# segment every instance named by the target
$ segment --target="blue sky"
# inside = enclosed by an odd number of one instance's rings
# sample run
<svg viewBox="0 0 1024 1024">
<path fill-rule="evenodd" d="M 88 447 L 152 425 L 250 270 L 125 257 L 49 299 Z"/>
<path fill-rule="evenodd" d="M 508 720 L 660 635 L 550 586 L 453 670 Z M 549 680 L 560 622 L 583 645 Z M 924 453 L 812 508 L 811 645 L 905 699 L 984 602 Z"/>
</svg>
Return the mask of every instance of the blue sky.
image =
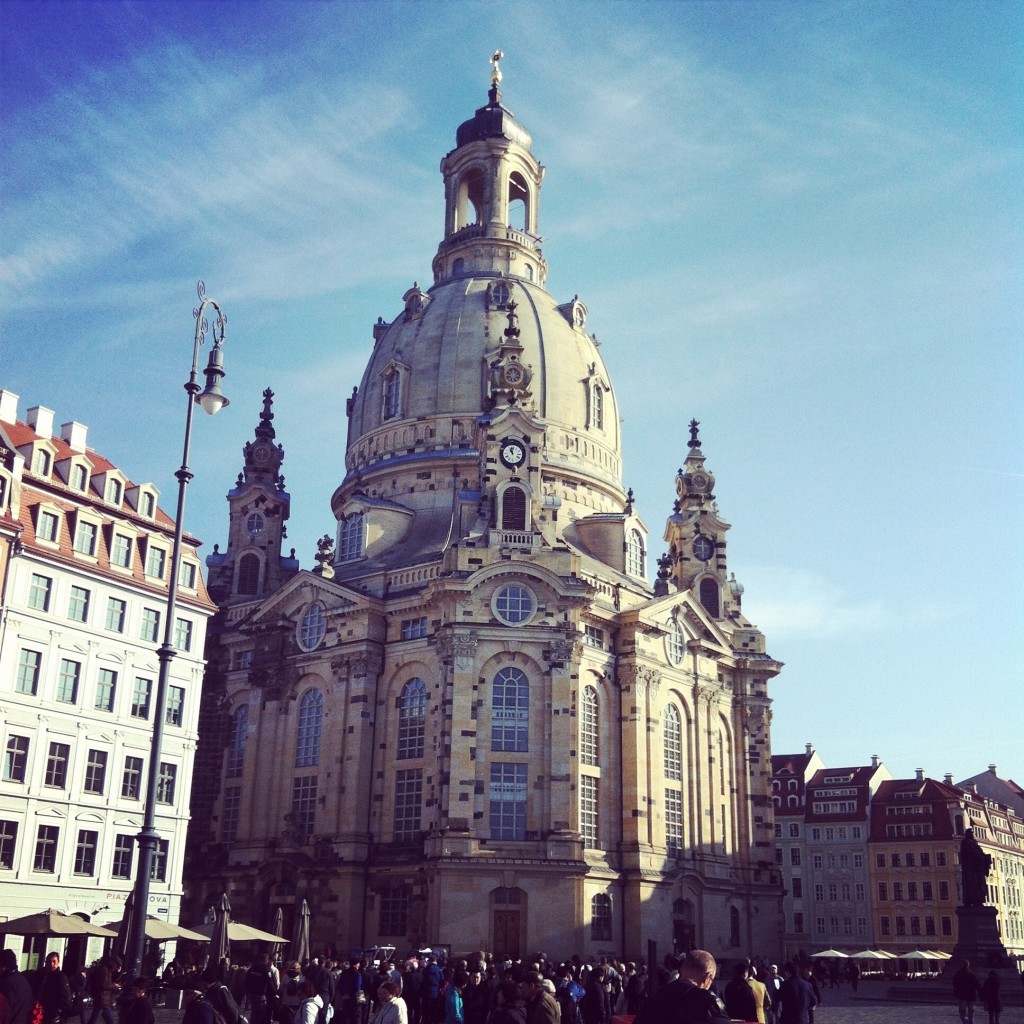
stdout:
<svg viewBox="0 0 1024 1024">
<path fill-rule="evenodd" d="M 310 568 L 318 535 L 334 531 L 328 498 L 343 476 L 344 404 L 370 352 L 372 323 L 394 318 L 411 283 L 427 284 L 444 217 L 438 161 L 454 144 L 455 127 L 485 101 L 491 51 L 505 50 L 503 94 L 548 169 L 539 212 L 553 295 L 585 300 L 624 413 L 625 483 L 634 489 L 657 556 L 691 417 L 696 417 L 729 533 L 729 565 L 746 587 L 744 606 L 786 667 L 774 687 L 773 749 L 785 753 L 812 741 L 828 765 L 862 764 L 877 752 L 896 775 L 970 776 L 990 764 L 1021 782 L 1024 455 L 1021 392 L 1023 7 L 1012 3 L 373 3 L 5 3 L 0 5 L 0 386 L 90 427 L 90 442 L 137 480 L 153 480 L 172 510 L 198 277 L 229 316 L 225 413 L 196 424 L 187 528 L 211 546 L 226 539 L 225 500 L 270 384 L 293 509 L 289 542 Z"/>
</svg>

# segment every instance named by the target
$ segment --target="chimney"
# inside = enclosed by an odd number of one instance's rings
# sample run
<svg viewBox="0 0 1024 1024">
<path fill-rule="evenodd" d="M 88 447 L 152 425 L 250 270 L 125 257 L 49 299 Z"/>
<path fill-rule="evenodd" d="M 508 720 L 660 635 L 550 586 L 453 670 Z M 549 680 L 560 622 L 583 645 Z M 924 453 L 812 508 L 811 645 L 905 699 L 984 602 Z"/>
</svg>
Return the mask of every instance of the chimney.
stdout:
<svg viewBox="0 0 1024 1024">
<path fill-rule="evenodd" d="M 871 763 L 872 767 L 877 769 L 880 765 L 880 760 L 879 755 L 875 754 L 871 758 Z"/>
<path fill-rule="evenodd" d="M 54 411 L 41 406 L 35 406 L 27 410 L 26 421 L 29 427 L 33 429 L 36 434 L 48 441 L 53 435 L 53 423 Z"/>
<path fill-rule="evenodd" d="M 17 413 L 19 396 L 11 391 L 5 389 L 0 391 L 0 422 L 13 423 L 17 422 Z"/>
<path fill-rule="evenodd" d="M 915 771 L 916 781 L 920 782 L 924 782 L 924 773 L 923 769 L 919 768 Z"/>
<path fill-rule="evenodd" d="M 814 752 L 814 748 L 812 743 L 807 743 L 805 748 L 805 752 L 807 756 L 811 756 Z"/>
<path fill-rule="evenodd" d="M 946 773 L 944 776 L 944 782 L 946 785 L 953 786 L 953 775 L 950 773 Z"/>
<path fill-rule="evenodd" d="M 988 771 L 995 776 L 997 775 L 997 768 L 995 764 L 990 764 L 988 767 Z"/>
<path fill-rule="evenodd" d="M 84 453 L 86 450 L 86 442 L 88 427 L 75 421 L 69 421 L 61 425 L 61 438 L 66 441 L 72 450 L 79 453 Z"/>
</svg>

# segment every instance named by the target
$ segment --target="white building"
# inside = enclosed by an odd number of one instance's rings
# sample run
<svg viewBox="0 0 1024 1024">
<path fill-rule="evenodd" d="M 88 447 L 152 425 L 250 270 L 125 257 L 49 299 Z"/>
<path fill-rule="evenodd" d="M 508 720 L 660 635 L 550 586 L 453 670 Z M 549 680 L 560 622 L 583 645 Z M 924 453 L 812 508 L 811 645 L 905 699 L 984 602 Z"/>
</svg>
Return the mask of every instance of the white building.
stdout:
<svg viewBox="0 0 1024 1024">
<path fill-rule="evenodd" d="M 104 925 L 119 922 L 133 884 L 137 836 L 142 824 L 158 670 L 157 648 L 162 639 L 174 523 L 158 506 L 158 493 L 151 483 L 137 484 L 86 444 L 87 428 L 69 421 L 54 436 L 52 411 L 38 406 L 18 420 L 18 395 L 0 390 L 0 736 L 4 750 L 0 786 L 0 920 L 52 907 Z M 160 768 L 156 825 L 161 837 L 151 890 L 149 913 L 177 922 L 207 620 L 213 611 L 200 571 L 196 539 L 185 537 L 174 638 L 178 651 L 171 663 Z M 66 958 L 74 960 L 98 952 L 70 944 Z M 25 953 L 42 951 L 26 942 Z"/>
</svg>

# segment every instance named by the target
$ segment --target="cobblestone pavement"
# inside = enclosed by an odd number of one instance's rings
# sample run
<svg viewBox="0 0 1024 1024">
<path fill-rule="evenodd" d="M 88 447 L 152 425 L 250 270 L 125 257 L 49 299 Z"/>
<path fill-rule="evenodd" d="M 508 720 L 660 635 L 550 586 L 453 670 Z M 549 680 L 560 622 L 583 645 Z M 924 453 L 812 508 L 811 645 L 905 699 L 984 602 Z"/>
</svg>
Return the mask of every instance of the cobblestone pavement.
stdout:
<svg viewBox="0 0 1024 1024">
<path fill-rule="evenodd" d="M 855 997 L 848 988 L 823 991 L 825 1005 L 815 1010 L 815 1024 L 960 1024 L 957 1006 L 951 999 L 946 1003 L 908 1003 L 884 1000 L 884 991 L 872 991 L 873 985 L 862 985 Z M 1000 1014 L 1000 1024 L 1024 1024 L 1024 1008 L 1010 1005 Z M 988 1024 L 988 1014 L 979 1003 L 975 1010 L 975 1024 Z"/>
</svg>

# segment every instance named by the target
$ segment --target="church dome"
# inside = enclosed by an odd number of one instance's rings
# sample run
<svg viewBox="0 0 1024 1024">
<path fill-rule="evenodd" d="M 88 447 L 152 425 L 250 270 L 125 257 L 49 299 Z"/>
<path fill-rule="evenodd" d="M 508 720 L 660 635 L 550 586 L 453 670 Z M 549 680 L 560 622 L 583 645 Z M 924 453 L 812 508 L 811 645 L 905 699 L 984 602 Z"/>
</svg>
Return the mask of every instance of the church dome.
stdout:
<svg viewBox="0 0 1024 1024">
<path fill-rule="evenodd" d="M 517 435 L 538 457 L 531 493 L 564 510 L 560 524 L 594 513 L 622 513 L 626 501 L 621 482 L 621 438 L 617 401 L 595 340 L 587 331 L 587 307 L 576 297 L 560 304 L 544 288 L 547 270 L 536 229 L 543 169 L 530 150 L 530 136 L 501 105 L 496 58 L 488 104 L 458 128 L 455 148 L 440 161 L 445 190 L 445 232 L 433 261 L 434 282 L 426 291 L 415 283 L 403 296 L 404 309 L 390 324 L 380 319 L 373 329 L 374 347 L 360 384 L 348 402 L 349 427 L 345 479 L 332 500 L 336 515 L 343 519 L 346 502 L 355 495 L 401 503 L 413 510 L 452 508 L 452 489 L 486 492 L 488 430 L 497 429 L 513 409 L 520 417 Z"/>
</svg>

